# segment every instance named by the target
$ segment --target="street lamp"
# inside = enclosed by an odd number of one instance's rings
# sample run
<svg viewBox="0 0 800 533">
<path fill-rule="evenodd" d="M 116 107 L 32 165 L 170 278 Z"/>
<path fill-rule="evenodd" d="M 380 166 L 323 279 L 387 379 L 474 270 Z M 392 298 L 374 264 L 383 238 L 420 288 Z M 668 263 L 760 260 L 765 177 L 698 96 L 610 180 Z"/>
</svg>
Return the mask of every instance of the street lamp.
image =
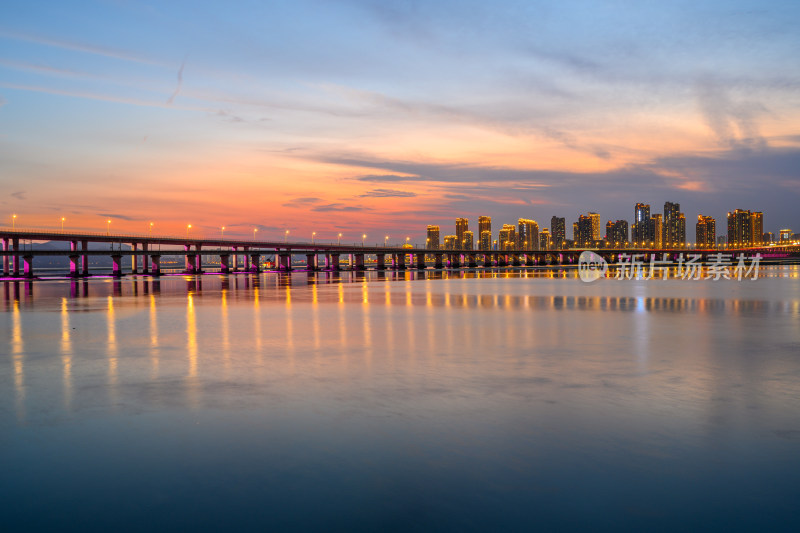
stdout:
<svg viewBox="0 0 800 533">
<path fill-rule="evenodd" d="M 187 233 L 187 238 L 189 237 L 189 233 L 192 226 L 193 225 L 189 224 L 187 226 L 186 235 Z"/>
<path fill-rule="evenodd" d="M 15 230 L 15 223 L 17 216 L 18 215 L 14 214 L 12 216 L 12 230 Z"/>
<path fill-rule="evenodd" d="M 342 236 L 342 233 L 339 233 L 337 239 L 337 245 L 341 244 L 340 243 L 340 240 Z"/>
<path fill-rule="evenodd" d="M 256 234 L 258 230 L 258 228 L 254 228 L 253 233 L 253 238 L 254 242 L 256 238 Z"/>
<path fill-rule="evenodd" d="M 406 237 L 406 244 L 408 244 L 410 239 L 410 237 Z"/>
<path fill-rule="evenodd" d="M 154 223 L 152 222 L 149 223 L 148 235 L 151 236 L 152 234 L 152 230 Z"/>
<path fill-rule="evenodd" d="M 285 230 L 285 237 L 284 242 L 287 243 L 288 241 L 288 236 L 290 231 L 288 230 L 289 229 Z"/>
<path fill-rule="evenodd" d="M 224 240 L 224 236 L 225 226 L 222 226 L 221 229 L 221 240 Z"/>
<path fill-rule="evenodd" d="M 313 245 L 315 241 L 315 238 L 316 232 L 312 232 L 312 241 L 311 239 L 312 245 Z"/>
<path fill-rule="evenodd" d="M 111 219 L 107 220 L 107 236 L 110 235 L 110 227 Z"/>
<path fill-rule="evenodd" d="M 365 244 L 364 243 L 366 236 L 366 234 L 363 234 L 362 237 L 362 248 Z"/>
<path fill-rule="evenodd" d="M 386 234 L 384 241 L 384 245 L 386 248 L 388 240 L 389 236 L 387 235 Z"/>
<path fill-rule="evenodd" d="M 62 217 L 61 220 L 61 229 L 62 233 L 64 231 L 64 227 L 65 217 Z"/>
</svg>

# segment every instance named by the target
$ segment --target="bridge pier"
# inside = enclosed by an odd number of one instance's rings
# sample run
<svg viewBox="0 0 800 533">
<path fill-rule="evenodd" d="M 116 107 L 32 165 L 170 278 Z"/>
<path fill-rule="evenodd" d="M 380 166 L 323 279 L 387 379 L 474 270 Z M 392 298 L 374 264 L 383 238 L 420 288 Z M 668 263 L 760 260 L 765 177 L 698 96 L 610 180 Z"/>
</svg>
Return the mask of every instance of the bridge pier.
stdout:
<svg viewBox="0 0 800 533">
<path fill-rule="evenodd" d="M 79 267 L 80 255 L 75 254 L 71 254 L 69 257 L 70 265 L 70 269 L 69 276 L 75 278 L 80 276 L 79 271 Z"/>
<path fill-rule="evenodd" d="M 135 253 L 131 255 L 131 274 L 138 274 L 138 257 L 135 252 L 138 250 L 138 242 L 134 242 L 130 244 L 133 252 Z"/>
<path fill-rule="evenodd" d="M 365 270 L 364 260 L 364 256 L 365 257 L 363 253 L 358 253 L 354 255 L 355 264 L 351 267 L 355 270 L 361 271 Z"/>
<path fill-rule="evenodd" d="M 291 263 L 291 254 L 282 253 L 278 255 L 278 270 L 284 272 L 288 272 L 292 270 Z"/>
<path fill-rule="evenodd" d="M 15 254 L 12 258 L 12 268 L 14 276 L 19 276 L 20 272 L 20 256 Z M 19 239 L 15 237 L 16 238 L 12 238 L 12 250 L 16 252 L 19 250 Z"/>
<path fill-rule="evenodd" d="M 418 253 L 415 255 L 416 263 L 416 268 L 419 270 L 426 270 L 425 256 L 426 258 L 425 253 Z"/>
<path fill-rule="evenodd" d="M 160 255 L 155 254 L 150 256 L 152 275 L 155 276 L 161 276 L 160 261 Z"/>
<path fill-rule="evenodd" d="M 318 254 L 315 253 L 311 254 L 306 254 L 306 258 L 307 268 L 308 271 L 314 271 L 318 270 L 317 265 L 317 255 Z"/>
<path fill-rule="evenodd" d="M 113 265 L 112 270 L 112 275 L 115 277 L 122 277 L 122 268 L 121 264 L 122 256 L 118 254 L 111 255 Z"/>
<path fill-rule="evenodd" d="M 339 271 L 340 267 L 339 262 L 340 257 L 339 254 L 330 253 L 325 255 L 325 270 L 330 271 Z"/>
<path fill-rule="evenodd" d="M 230 255 L 228 254 L 221 254 L 219 255 L 220 259 L 220 264 L 221 272 L 228 274 L 230 269 L 229 265 Z"/>
<path fill-rule="evenodd" d="M 508 263 L 507 258 L 505 254 L 498 254 L 497 257 L 497 266 L 500 267 L 504 267 L 508 266 Z"/>
<path fill-rule="evenodd" d="M 23 269 L 24 277 L 29 278 L 33 277 L 33 254 L 25 254 L 21 257 L 23 257 Z"/>
<path fill-rule="evenodd" d="M 9 266 L 9 256 L 3 256 L 3 275 L 8 276 L 10 271 Z M 9 238 L 2 238 L 2 251 L 9 251 Z"/>
<path fill-rule="evenodd" d="M 519 254 L 512 254 L 511 256 L 511 260 L 512 266 L 516 267 L 520 267 L 521 265 Z"/>
<path fill-rule="evenodd" d="M 261 271 L 260 262 L 260 253 L 254 253 L 250 255 L 250 263 L 248 269 L 249 272 L 258 273 Z M 291 265 L 291 261 L 289 259 L 289 265 Z M 291 267 L 288 268 L 291 270 Z"/>
<path fill-rule="evenodd" d="M 381 253 L 380 253 L 376 255 L 376 270 L 382 271 L 386 269 L 385 262 L 385 254 Z"/>
<path fill-rule="evenodd" d="M 148 251 L 148 243 L 142 243 L 142 250 L 145 254 L 141 256 L 142 258 L 142 273 L 145 274 L 149 274 L 149 269 L 147 253 Z"/>
<path fill-rule="evenodd" d="M 477 268 L 477 265 L 476 254 L 467 254 L 467 257 L 468 267 L 472 269 Z"/>
<path fill-rule="evenodd" d="M 89 256 L 85 253 L 81 257 L 81 276 L 88 277 L 89 273 Z M 85 252 L 89 250 L 88 249 L 88 240 L 81 240 L 81 250 Z"/>
<path fill-rule="evenodd" d="M 443 254 L 439 253 L 435 253 L 437 254 L 434 254 L 434 268 L 437 269 L 442 269 L 443 267 Z"/>
</svg>

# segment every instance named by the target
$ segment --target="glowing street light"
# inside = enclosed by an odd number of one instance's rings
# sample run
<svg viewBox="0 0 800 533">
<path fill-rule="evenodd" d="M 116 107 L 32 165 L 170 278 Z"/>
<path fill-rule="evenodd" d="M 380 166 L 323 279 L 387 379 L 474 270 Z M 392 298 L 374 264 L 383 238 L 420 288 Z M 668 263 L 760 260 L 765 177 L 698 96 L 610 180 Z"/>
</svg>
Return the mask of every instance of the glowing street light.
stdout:
<svg viewBox="0 0 800 533">
<path fill-rule="evenodd" d="M 148 234 L 150 236 L 152 236 L 152 230 L 154 223 L 152 222 L 149 223 Z"/>
<path fill-rule="evenodd" d="M 187 226 L 186 232 L 187 238 L 189 237 L 189 233 L 192 226 L 193 225 L 189 224 Z"/>
<path fill-rule="evenodd" d="M 254 228 L 253 233 L 253 240 L 257 239 L 256 238 L 256 234 L 258 230 L 258 228 Z"/>
<path fill-rule="evenodd" d="M 61 220 L 61 229 L 62 233 L 64 231 L 64 227 L 65 217 L 62 217 Z"/>
<path fill-rule="evenodd" d="M 366 236 L 366 234 L 363 234 L 362 237 L 362 248 L 365 244 L 364 243 Z"/>
<path fill-rule="evenodd" d="M 110 225 L 111 221 L 109 218 L 107 221 L 107 236 L 110 235 Z"/>
<path fill-rule="evenodd" d="M 18 215 L 14 214 L 12 216 L 12 230 L 15 230 L 15 223 L 17 216 Z"/>
<path fill-rule="evenodd" d="M 222 226 L 221 229 L 221 240 L 224 240 L 224 236 L 225 226 Z"/>
<path fill-rule="evenodd" d="M 287 229 L 286 231 L 285 229 L 285 237 L 284 242 L 287 243 L 288 241 L 288 236 L 290 232 L 291 231 Z"/>
<path fill-rule="evenodd" d="M 342 236 L 342 233 L 339 233 L 337 239 L 337 245 L 341 244 L 340 243 L 340 240 Z"/>
<path fill-rule="evenodd" d="M 389 236 L 387 235 L 386 234 L 384 241 L 384 246 L 387 246 L 387 244 Z"/>
<path fill-rule="evenodd" d="M 312 232 L 312 237 L 311 241 L 313 245 L 315 241 L 315 238 L 316 232 Z"/>
</svg>

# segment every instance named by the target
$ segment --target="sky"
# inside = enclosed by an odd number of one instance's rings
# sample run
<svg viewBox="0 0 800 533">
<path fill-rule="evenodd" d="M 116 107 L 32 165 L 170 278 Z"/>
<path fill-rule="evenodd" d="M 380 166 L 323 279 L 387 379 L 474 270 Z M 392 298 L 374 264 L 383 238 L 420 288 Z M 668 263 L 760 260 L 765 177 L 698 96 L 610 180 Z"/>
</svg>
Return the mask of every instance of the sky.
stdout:
<svg viewBox="0 0 800 533">
<path fill-rule="evenodd" d="M 424 241 L 426 224 L 440 224 L 442 235 L 454 233 L 454 218 L 466 217 L 475 231 L 479 214 L 492 216 L 494 229 L 527 217 L 548 228 L 552 216 L 566 217 L 568 229 L 581 213 L 598 212 L 603 220 L 632 219 L 635 202 L 650 203 L 652 212 L 663 212 L 664 201 L 678 202 L 687 218 L 687 237 L 692 241 L 697 214 L 715 216 L 719 235 L 724 231 L 726 212 L 738 208 L 764 212 L 765 232 L 800 225 L 800 1 L 582 1 L 308 0 L 244 2 L 3 1 L 0 29 L 0 224 L 24 227 L 60 227 L 104 232 L 110 219 L 113 231 L 142 233 L 183 234 L 191 223 L 194 236 L 251 235 L 257 227 L 259 239 L 315 239 L 377 242 Z"/>
</svg>

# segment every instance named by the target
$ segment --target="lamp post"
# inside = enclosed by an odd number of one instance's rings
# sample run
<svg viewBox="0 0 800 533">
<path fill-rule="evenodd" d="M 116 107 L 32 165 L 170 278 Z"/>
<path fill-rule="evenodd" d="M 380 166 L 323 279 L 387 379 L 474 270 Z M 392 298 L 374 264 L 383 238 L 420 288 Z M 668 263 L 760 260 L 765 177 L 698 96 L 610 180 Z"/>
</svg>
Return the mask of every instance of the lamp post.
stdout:
<svg viewBox="0 0 800 533">
<path fill-rule="evenodd" d="M 17 216 L 18 215 L 14 214 L 12 216 L 12 230 L 15 230 L 15 223 Z"/>
<path fill-rule="evenodd" d="M 221 240 L 224 240 L 224 236 L 225 226 L 222 226 L 221 229 Z"/>
<path fill-rule="evenodd" d="M 62 217 L 61 220 L 61 229 L 62 233 L 64 231 L 64 227 L 65 217 Z"/>
<path fill-rule="evenodd" d="M 315 238 L 316 232 L 312 232 L 312 237 L 311 241 L 312 245 L 314 244 L 315 240 Z"/>
<path fill-rule="evenodd" d="M 152 230 L 154 223 L 152 222 L 149 223 L 148 234 L 150 236 L 152 236 Z"/>
<path fill-rule="evenodd" d="M 341 244 L 340 243 L 340 240 L 342 236 L 342 233 L 339 233 L 337 239 L 337 245 Z"/>
<path fill-rule="evenodd" d="M 253 239 L 255 242 L 256 238 L 256 234 L 258 230 L 258 228 L 254 228 L 253 233 Z"/>
<path fill-rule="evenodd" d="M 362 237 L 362 247 L 366 246 L 365 245 L 364 240 L 365 242 L 366 234 L 363 234 Z"/>
<path fill-rule="evenodd" d="M 191 224 L 187 224 L 187 228 L 186 232 L 187 238 L 189 237 L 189 233 L 192 226 Z"/>
<path fill-rule="evenodd" d="M 285 237 L 284 242 L 287 243 L 288 241 L 288 236 L 290 231 L 288 230 L 289 229 L 285 230 Z"/>
<path fill-rule="evenodd" d="M 109 218 L 107 221 L 107 236 L 110 235 L 110 225 L 111 221 Z"/>
<path fill-rule="evenodd" d="M 384 247 L 388 246 L 387 245 L 388 240 L 389 236 L 387 235 L 386 234 L 384 241 Z"/>
</svg>

